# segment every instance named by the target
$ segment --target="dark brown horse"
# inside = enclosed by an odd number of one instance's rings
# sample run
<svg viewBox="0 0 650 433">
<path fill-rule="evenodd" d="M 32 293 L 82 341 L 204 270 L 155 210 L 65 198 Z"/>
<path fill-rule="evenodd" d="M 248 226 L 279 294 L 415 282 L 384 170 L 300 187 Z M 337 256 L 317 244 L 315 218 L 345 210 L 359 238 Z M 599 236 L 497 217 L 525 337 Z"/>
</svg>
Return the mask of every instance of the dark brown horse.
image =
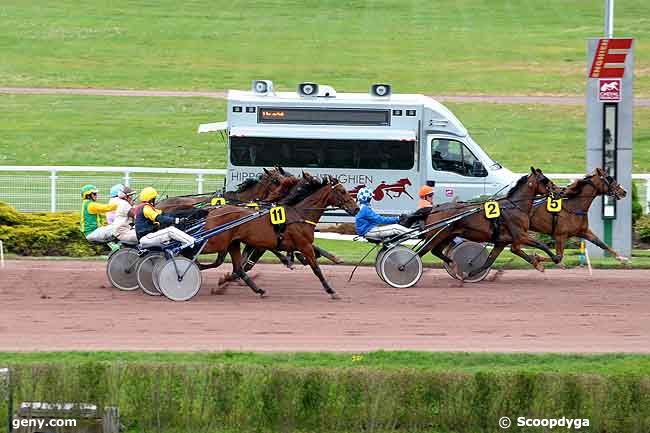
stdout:
<svg viewBox="0 0 650 433">
<path fill-rule="evenodd" d="M 358 207 L 355 201 L 336 179 L 328 177 L 320 180 L 305 173 L 296 188 L 281 202 L 286 214 L 286 223 L 281 226 L 272 225 L 269 214 L 234 228 L 210 239 L 204 248 L 205 253 L 219 253 L 228 251 L 232 259 L 233 273 L 240 278 L 255 292 L 263 296 L 265 292 L 250 279 L 243 267 L 240 246 L 241 242 L 261 250 L 292 251 L 300 251 L 328 294 L 334 299 L 339 298 L 325 279 L 318 264 L 313 245 L 315 227 L 326 208 L 330 206 L 342 208 L 352 215 L 356 214 Z M 249 215 L 255 211 L 245 208 L 230 206 L 224 207 L 210 211 L 205 229 L 213 228 Z"/>
<path fill-rule="evenodd" d="M 542 202 L 535 206 L 530 221 L 530 230 L 551 235 L 555 240 L 556 253 L 562 258 L 566 241 L 572 237 L 579 237 L 589 241 L 611 254 L 621 262 L 628 262 L 629 259 L 621 255 L 602 241 L 589 229 L 588 212 L 593 201 L 597 196 L 606 195 L 612 196 L 617 200 L 624 198 L 627 194 L 626 190 L 611 177 L 607 175 L 601 168 L 596 168 L 593 173 L 569 185 L 564 191 L 561 211 L 556 213 L 549 212 L 546 208 L 546 201 Z"/>
<path fill-rule="evenodd" d="M 481 205 L 473 205 L 469 203 L 451 203 L 434 208 L 426 220 L 426 224 L 432 224 L 474 208 L 481 209 L 476 212 L 447 226 L 436 232 L 430 232 L 426 237 L 433 238 L 431 242 L 419 255 L 423 255 L 428 251 L 457 268 L 442 251 L 454 237 L 460 237 L 477 242 L 489 242 L 495 245 L 483 267 L 474 271 L 469 275 L 458 275 L 461 279 L 474 276 L 491 266 L 500 253 L 507 245 L 511 245 L 511 251 L 521 257 L 540 271 L 544 269 L 540 259 L 537 255 L 530 256 L 522 250 L 522 246 L 531 246 L 542 250 L 551 257 L 557 263 L 560 259 L 546 245 L 531 238 L 528 233 L 529 229 L 529 220 L 535 196 L 549 194 L 556 189 L 555 185 L 538 169 L 531 167 L 531 173 L 520 178 L 516 185 L 509 190 L 506 197 L 498 200 L 501 215 L 497 218 L 488 219 Z"/>
<path fill-rule="evenodd" d="M 245 203 L 253 201 L 265 201 L 269 195 L 277 190 L 282 182 L 288 175 L 281 167 L 277 167 L 271 170 L 264 169 L 264 173 L 258 179 L 250 178 L 239 184 L 235 191 L 227 191 L 222 195 L 226 201 L 234 204 L 239 203 Z M 202 204 L 209 204 L 214 197 L 218 197 L 215 191 L 214 193 L 186 196 L 173 197 L 160 201 L 156 207 L 164 212 L 174 212 L 180 210 L 192 208 Z"/>
</svg>

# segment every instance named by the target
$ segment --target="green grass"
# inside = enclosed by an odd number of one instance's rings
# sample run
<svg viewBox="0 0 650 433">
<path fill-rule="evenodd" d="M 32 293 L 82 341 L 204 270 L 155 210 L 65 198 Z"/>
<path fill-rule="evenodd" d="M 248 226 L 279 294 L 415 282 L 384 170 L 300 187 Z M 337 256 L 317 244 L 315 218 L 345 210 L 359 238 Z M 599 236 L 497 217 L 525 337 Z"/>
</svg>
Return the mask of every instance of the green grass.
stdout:
<svg viewBox="0 0 650 433">
<path fill-rule="evenodd" d="M 273 367 L 326 368 L 330 369 L 349 368 L 392 370 L 405 368 L 441 372 L 447 371 L 473 373 L 482 372 L 542 372 L 596 374 L 612 375 L 621 373 L 650 375 L 650 356 L 630 354 L 579 355 L 569 354 L 514 354 L 429 352 L 379 351 L 375 352 L 353 354 L 337 353 L 314 353 L 302 352 L 294 353 L 206 352 L 36 352 L 27 353 L 0 352 L 0 366 L 13 363 L 22 364 L 34 364 L 49 363 L 71 365 L 92 362 L 123 362 L 156 363 L 250 365 Z"/>
<path fill-rule="evenodd" d="M 333 253 L 343 258 L 347 264 L 355 265 L 373 248 L 373 244 L 362 242 L 322 239 L 317 239 L 316 244 Z M 494 269 L 532 269 L 530 265 L 522 259 L 512 254 L 509 250 L 505 250 L 495 262 Z M 633 250 L 631 266 L 636 269 L 650 269 L 650 252 L 646 250 Z M 625 265 L 610 257 L 603 258 L 592 258 L 591 263 L 594 268 L 611 269 L 627 269 Z M 571 267 L 579 266 L 579 250 L 565 250 L 564 264 Z M 423 259 L 425 266 L 436 267 L 441 267 L 442 261 L 428 253 Z M 365 265 L 374 265 L 377 248 L 361 263 Z M 530 255 L 534 252 L 542 256 L 547 256 L 540 250 L 526 250 Z M 263 258 L 271 262 L 275 262 L 268 253 Z M 552 268 L 556 266 L 550 262 L 545 264 L 545 268 Z M 330 263 L 322 258 L 321 263 Z"/>
<path fill-rule="evenodd" d="M 215 134 L 196 134 L 198 124 L 225 119 L 225 101 L 206 98 L 146 98 L 32 95 L 0 95 L 0 164 L 17 165 L 167 166 L 193 168 L 225 168 L 226 146 Z M 538 166 L 549 172 L 583 172 L 585 167 L 584 110 L 579 107 L 532 105 L 463 104 L 447 104 L 467 127 L 477 142 L 494 158 L 514 171 L 527 171 L 530 165 Z M 650 166 L 650 108 L 635 110 L 634 139 L 634 172 L 649 172 Z"/>
<path fill-rule="evenodd" d="M 0 6 L 0 85 L 191 89 L 247 88 L 254 78 L 272 78 L 280 88 L 293 89 L 298 82 L 309 80 L 333 85 L 341 91 L 366 91 L 372 81 L 392 82 L 397 90 L 430 93 L 558 93 L 581 94 L 585 89 L 585 39 L 602 35 L 604 3 L 591 1 L 537 0 L 443 0 L 427 6 L 416 0 L 326 1 L 267 0 L 253 4 L 245 1 L 185 1 L 162 0 L 154 2 L 118 0 L 110 2 L 62 0 L 58 2 L 6 0 Z M 623 0 L 616 2 L 615 35 L 637 37 L 637 63 L 635 87 L 638 95 L 650 95 L 650 71 L 643 64 L 650 54 L 650 3 L 645 0 Z"/>
</svg>

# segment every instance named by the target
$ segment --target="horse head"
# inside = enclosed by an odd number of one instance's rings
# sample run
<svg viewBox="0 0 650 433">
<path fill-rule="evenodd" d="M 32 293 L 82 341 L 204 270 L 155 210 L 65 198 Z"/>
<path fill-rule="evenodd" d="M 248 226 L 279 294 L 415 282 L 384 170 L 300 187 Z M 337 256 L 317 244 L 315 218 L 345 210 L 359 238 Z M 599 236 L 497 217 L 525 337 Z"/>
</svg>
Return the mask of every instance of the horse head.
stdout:
<svg viewBox="0 0 650 433">
<path fill-rule="evenodd" d="M 589 176 L 591 182 L 600 194 L 605 194 L 614 197 L 617 201 L 627 196 L 627 192 L 613 177 L 608 175 L 602 168 L 596 168 L 591 176 Z"/>
<path fill-rule="evenodd" d="M 327 204 L 333 206 L 343 209 L 350 215 L 354 216 L 359 210 L 358 204 L 354 198 L 336 178 L 335 178 L 328 175 L 324 177 L 323 181 L 329 191 L 329 195 Z"/>
</svg>

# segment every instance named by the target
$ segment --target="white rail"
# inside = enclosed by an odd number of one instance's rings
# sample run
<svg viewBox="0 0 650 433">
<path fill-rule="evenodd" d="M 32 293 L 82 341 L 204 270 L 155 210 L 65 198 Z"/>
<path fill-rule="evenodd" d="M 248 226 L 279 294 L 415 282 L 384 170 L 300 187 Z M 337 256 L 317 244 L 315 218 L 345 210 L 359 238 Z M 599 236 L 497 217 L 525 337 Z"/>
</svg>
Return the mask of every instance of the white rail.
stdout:
<svg viewBox="0 0 650 433">
<path fill-rule="evenodd" d="M 161 194 L 179 194 L 202 193 L 207 190 L 206 185 L 215 190 L 216 181 L 222 182 L 226 174 L 226 169 L 157 168 L 147 167 L 106 167 L 84 166 L 0 166 L 0 201 L 7 201 L 20 210 L 43 211 L 69 210 L 78 208 L 78 188 L 84 183 L 101 183 L 106 193 L 112 184 L 120 182 L 126 185 L 146 186 L 153 183 L 162 189 Z M 645 199 L 640 199 L 645 214 L 650 213 L 650 174 L 632 174 L 632 180 L 645 182 Z M 583 177 L 583 173 L 545 173 L 549 178 L 571 180 Z M 3 172 L 24 173 L 44 173 L 40 176 L 25 175 L 26 179 L 22 188 L 16 185 L 17 175 L 2 175 Z M 78 177 L 68 175 L 62 176 L 61 173 L 90 173 L 103 175 L 98 180 L 96 176 Z M 70 196 L 70 200 L 61 200 L 61 195 Z M 44 200 L 48 202 L 49 208 L 43 206 Z M 196 176 L 196 178 L 188 180 L 187 176 Z M 47 181 L 49 187 L 44 186 Z"/>
<path fill-rule="evenodd" d="M 0 166 L 0 173 L 9 172 L 13 174 L 0 174 L 0 201 L 7 201 L 19 210 L 30 211 L 46 211 L 69 210 L 78 208 L 78 191 L 80 186 L 85 183 L 97 184 L 105 193 L 104 197 L 107 201 L 109 187 L 116 183 L 139 187 L 155 184 L 158 188 L 162 188 L 161 194 L 175 195 L 180 194 L 203 193 L 207 184 L 216 190 L 217 182 L 223 183 L 223 178 L 226 173 L 225 169 L 156 168 L 148 167 L 106 167 L 84 166 Z M 92 176 L 75 176 L 71 173 L 92 173 Z M 42 206 L 48 201 L 49 207 Z M 22 177 L 22 182 L 18 181 Z"/>
</svg>

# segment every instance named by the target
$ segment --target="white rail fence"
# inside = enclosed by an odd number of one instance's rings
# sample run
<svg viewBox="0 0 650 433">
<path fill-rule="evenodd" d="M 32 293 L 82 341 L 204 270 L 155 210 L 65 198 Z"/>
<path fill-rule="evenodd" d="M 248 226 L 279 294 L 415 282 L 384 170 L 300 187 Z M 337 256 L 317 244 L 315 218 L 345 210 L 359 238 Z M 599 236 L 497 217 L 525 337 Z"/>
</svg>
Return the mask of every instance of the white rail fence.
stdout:
<svg viewBox="0 0 650 433">
<path fill-rule="evenodd" d="M 100 201 L 108 202 L 111 185 L 122 183 L 138 190 L 146 186 L 154 186 L 161 196 L 173 196 L 214 191 L 223 187 L 226 169 L 190 169 L 168 168 L 126 167 L 48 166 L 0 166 L 0 200 L 9 203 L 18 210 L 26 212 L 61 211 L 78 210 L 80 201 L 80 186 L 90 183 L 95 185 L 99 188 Z"/>
<path fill-rule="evenodd" d="M 48 166 L 0 166 L 0 200 L 10 204 L 20 211 L 32 211 L 32 212 L 77 210 L 79 206 L 79 190 L 82 185 L 88 183 L 96 184 L 100 191 L 100 200 L 107 201 L 110 187 L 117 183 L 122 183 L 138 190 L 146 186 L 155 186 L 162 196 L 166 195 L 170 196 L 208 192 L 223 188 L 226 169 L 193 169 L 171 168 L 123 167 Z M 637 186 L 644 213 L 650 213 L 650 174 L 633 174 L 633 179 Z M 546 175 L 561 185 L 563 180 L 569 182 L 585 175 L 578 173 L 552 173 Z"/>
</svg>

